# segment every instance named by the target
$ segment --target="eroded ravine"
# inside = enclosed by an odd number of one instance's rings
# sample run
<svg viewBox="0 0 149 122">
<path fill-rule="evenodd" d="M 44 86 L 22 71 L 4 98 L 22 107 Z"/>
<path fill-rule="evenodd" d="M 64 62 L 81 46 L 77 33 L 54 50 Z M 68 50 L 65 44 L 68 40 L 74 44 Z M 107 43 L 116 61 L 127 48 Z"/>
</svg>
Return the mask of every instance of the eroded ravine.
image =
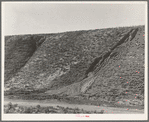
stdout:
<svg viewBox="0 0 149 122">
<path fill-rule="evenodd" d="M 44 92 L 47 94 L 66 94 L 72 96 L 86 93 L 87 90 L 92 86 L 94 82 L 100 74 L 100 70 L 102 70 L 105 66 L 106 68 L 106 65 L 110 59 L 112 57 L 119 54 L 119 52 L 114 52 L 115 49 L 124 43 L 128 43 L 127 42 L 132 40 L 135 36 L 137 34 L 138 28 L 134 29 L 132 29 L 121 38 L 113 47 L 103 54 L 102 55 L 101 57 L 97 57 L 94 61 L 90 66 L 88 70 L 86 72 L 86 76 L 88 76 L 81 81 L 82 82 L 72 84 L 65 87 L 60 88 L 55 90 L 51 90 Z"/>
<path fill-rule="evenodd" d="M 105 54 L 101 56 L 101 60 L 99 61 L 95 67 L 97 68 L 93 68 L 96 70 L 93 70 L 92 75 L 91 77 L 93 78 L 89 78 L 92 80 L 87 80 L 87 82 L 85 82 L 81 89 L 81 93 L 85 93 L 88 89 L 94 82 L 97 76 L 97 74 L 100 75 L 99 72 L 101 69 L 102 68 L 106 65 L 110 58 L 113 50 L 125 42 L 126 43 L 127 41 L 131 41 L 135 36 L 138 30 L 138 28 L 136 29 L 129 30 L 131 31 L 129 32 L 121 39 L 120 40 L 119 42 L 110 49 L 109 50 L 109 51 L 105 53 Z"/>
</svg>

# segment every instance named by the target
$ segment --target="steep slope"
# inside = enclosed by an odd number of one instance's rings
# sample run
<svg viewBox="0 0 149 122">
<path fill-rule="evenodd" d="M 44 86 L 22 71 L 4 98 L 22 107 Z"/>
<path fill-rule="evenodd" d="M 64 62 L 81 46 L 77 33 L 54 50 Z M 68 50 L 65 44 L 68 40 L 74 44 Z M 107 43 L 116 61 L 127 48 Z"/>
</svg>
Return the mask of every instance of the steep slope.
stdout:
<svg viewBox="0 0 149 122">
<path fill-rule="evenodd" d="M 17 92 L 26 92 L 31 91 L 31 93 L 38 90 L 38 93 L 41 92 L 45 95 L 56 94 L 56 95 L 81 96 L 87 94 L 89 100 L 99 100 L 119 102 L 127 99 L 127 101 L 136 99 L 137 100 L 143 100 L 144 88 L 144 26 L 137 26 L 135 27 L 111 28 L 107 29 L 83 31 L 72 32 L 68 32 L 51 35 L 38 35 L 39 36 L 43 36 L 44 38 L 41 45 L 37 48 L 28 48 L 32 46 L 30 46 L 26 49 L 15 53 L 15 50 L 19 47 L 18 45 L 14 46 L 14 51 L 10 44 L 6 46 L 6 56 L 9 57 L 9 54 L 10 52 L 17 57 L 12 60 L 9 58 L 8 57 L 6 62 L 5 61 L 6 71 L 6 75 L 11 74 L 11 78 L 5 80 L 5 88 L 8 88 L 10 93 Z M 40 39 L 31 39 L 37 35 L 32 35 L 32 38 L 26 40 L 27 36 L 24 36 L 25 39 L 21 39 L 18 41 L 19 45 L 23 44 L 22 40 L 29 45 L 33 43 L 34 47 L 36 47 L 34 42 L 40 42 Z M 24 61 L 22 65 L 14 72 L 8 73 L 10 69 L 15 69 L 16 67 L 10 65 L 12 61 L 16 64 L 19 64 L 15 62 L 20 62 Z M 13 42 L 9 39 L 16 37 L 6 38 L 11 42 Z M 28 52 L 25 57 L 24 52 Z M 14 60 L 23 56 L 19 60 Z M 6 66 L 8 64 L 9 64 L 11 67 Z M 29 41 L 34 40 L 32 43 Z M 28 60 L 25 59 L 29 56 Z"/>
<path fill-rule="evenodd" d="M 114 44 L 118 41 L 121 36 L 120 34 L 123 34 L 131 29 L 130 27 L 126 28 L 127 29 L 122 28 L 97 30 L 86 31 L 70 32 L 63 33 L 56 36 L 47 36 L 44 42 L 35 52 L 36 47 L 34 43 L 31 38 L 35 37 L 30 37 L 27 40 L 31 41 L 31 43 L 26 41 L 27 35 L 22 39 L 18 38 L 13 40 L 17 42 L 22 41 L 16 45 L 14 50 L 11 44 L 7 46 L 6 52 L 6 58 L 5 62 L 6 70 L 6 81 L 8 74 L 13 74 L 11 73 L 14 69 L 20 69 L 13 73 L 14 77 L 7 82 L 12 84 L 6 84 L 9 86 L 16 89 L 27 90 L 31 89 L 29 90 L 45 89 L 45 88 L 49 89 L 53 88 L 54 89 L 62 86 L 69 85 L 75 82 L 80 82 L 86 75 L 86 71 L 95 58 L 98 57 Z M 20 49 L 24 49 L 23 41 L 29 45 L 25 51 L 17 51 Z M 22 62 L 23 59 L 23 64 L 17 68 L 16 65 L 21 64 L 17 62 Z M 30 60 L 25 62 L 24 59 L 28 58 L 28 56 Z M 11 59 L 9 55 L 16 58 Z M 24 52 L 25 54 L 27 49 L 27 56 L 25 56 Z M 30 45 L 32 46 L 33 43 L 34 47 L 30 48 Z M 27 63 L 24 67 L 21 66 Z M 10 64 L 14 62 L 15 65 Z M 12 42 L 11 40 L 7 42 Z M 22 61 L 18 61 L 18 59 L 21 60 Z M 7 52 L 11 52 L 10 54 Z M 11 66 L 9 69 L 9 65 Z M 19 57 L 22 56 L 23 58 Z M 11 37 L 14 38 L 16 37 Z"/>
<path fill-rule="evenodd" d="M 19 71 L 19 69 L 23 67 L 33 54 L 42 43 L 44 40 L 44 36 L 9 36 L 5 38 L 5 82 L 10 79 L 10 78 L 14 76 L 13 75 Z"/>
<path fill-rule="evenodd" d="M 143 104 L 144 94 L 144 41 L 143 37 L 144 33 L 140 27 L 137 32 L 137 28 L 130 36 L 130 39 L 126 41 L 128 42 L 123 43 L 112 51 L 112 53 L 109 58 L 110 60 L 107 61 L 103 68 L 99 69 L 97 73 L 97 78 L 95 82 L 87 92 L 88 93 L 90 94 L 91 99 L 95 99 L 94 95 L 99 96 L 95 98 L 97 99 L 98 98 L 109 101 L 122 101 L 127 103 L 125 104 L 129 104 L 133 102 L 128 102 L 135 100 L 139 104 Z M 133 39 L 133 35 L 135 35 L 134 37 Z"/>
<path fill-rule="evenodd" d="M 133 105 L 143 105 L 144 103 L 144 37 L 144 33 L 143 28 L 135 28 L 137 29 L 133 29 L 126 34 L 120 39 L 118 43 L 113 46 L 110 50 L 105 53 L 100 57 L 96 58 L 94 62 L 92 63 L 87 71 L 88 73 L 90 70 L 88 77 L 81 81 L 81 83 L 74 84 L 57 90 L 52 90 L 45 92 L 48 94 L 66 94 L 70 96 L 75 95 L 84 94 L 84 93 L 88 94 L 89 99 L 98 101 L 98 99 L 111 102 L 112 101 L 117 102 L 122 104 Z"/>
</svg>

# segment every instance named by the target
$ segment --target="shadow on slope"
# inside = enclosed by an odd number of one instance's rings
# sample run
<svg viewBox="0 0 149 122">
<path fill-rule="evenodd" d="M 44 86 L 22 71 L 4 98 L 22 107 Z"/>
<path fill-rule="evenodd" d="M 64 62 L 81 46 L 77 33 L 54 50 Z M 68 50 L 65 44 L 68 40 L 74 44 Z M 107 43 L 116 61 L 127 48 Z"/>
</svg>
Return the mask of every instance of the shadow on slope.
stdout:
<svg viewBox="0 0 149 122">
<path fill-rule="evenodd" d="M 144 38 L 143 27 L 139 27 L 133 29 L 124 35 L 117 44 L 114 45 L 110 50 L 106 52 L 101 56 L 96 58 L 90 66 L 86 71 L 86 74 L 88 74 L 88 77 L 86 77 L 80 82 L 72 84 L 68 86 L 53 90 L 50 90 L 46 92 L 47 95 L 54 94 L 60 95 L 65 94 L 69 96 L 73 96 L 87 93 L 87 99 L 91 100 L 99 101 L 99 100 L 103 101 L 107 101 L 116 103 L 116 102 L 121 104 L 130 106 L 137 105 L 144 105 L 144 72 L 144 56 L 143 58 L 144 52 Z M 115 104 L 118 105 L 120 104 Z"/>
<path fill-rule="evenodd" d="M 5 81 L 9 80 L 12 77 L 19 71 L 19 69 L 23 67 L 33 54 L 42 43 L 45 40 L 43 36 L 11 36 L 13 37 L 9 36 L 11 37 L 6 37 L 5 44 Z"/>
</svg>

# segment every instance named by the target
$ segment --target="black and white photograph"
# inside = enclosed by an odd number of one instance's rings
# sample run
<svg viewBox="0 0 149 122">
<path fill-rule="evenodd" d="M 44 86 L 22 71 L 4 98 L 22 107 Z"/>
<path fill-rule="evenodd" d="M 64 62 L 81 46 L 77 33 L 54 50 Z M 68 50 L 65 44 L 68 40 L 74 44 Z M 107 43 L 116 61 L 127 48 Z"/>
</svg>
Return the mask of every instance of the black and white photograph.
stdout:
<svg viewBox="0 0 149 122">
<path fill-rule="evenodd" d="M 46 2 L 42 1 L 25 1 L 15 1 L 9 2 L 2 2 L 2 26 L 1 57 L 2 61 L 1 68 L 2 73 L 1 78 L 2 99 L 1 106 L 2 120 L 9 120 L 7 121 L 17 120 L 89 120 L 147 120 L 148 110 L 148 59 L 148 38 L 147 1 L 104 1 L 100 2 L 96 1 L 50 1 Z"/>
</svg>

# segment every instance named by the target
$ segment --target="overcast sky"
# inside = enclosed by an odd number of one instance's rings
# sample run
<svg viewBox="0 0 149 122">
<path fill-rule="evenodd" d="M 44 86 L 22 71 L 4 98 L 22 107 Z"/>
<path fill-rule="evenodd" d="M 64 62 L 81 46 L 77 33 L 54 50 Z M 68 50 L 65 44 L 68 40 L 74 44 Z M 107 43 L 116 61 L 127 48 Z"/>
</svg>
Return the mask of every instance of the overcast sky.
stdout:
<svg viewBox="0 0 149 122">
<path fill-rule="evenodd" d="M 82 30 L 96 29 L 114 27 L 125 26 L 140 25 L 144 25 L 145 23 L 145 2 L 144 2 L 137 4 L 133 2 L 129 4 L 116 3 L 91 3 L 82 2 L 78 3 L 49 3 L 51 2 L 45 3 L 33 3 L 29 2 L 27 3 L 19 2 L 21 3 L 13 2 L 12 3 L 6 2 L 8 3 L 4 3 L 2 7 L 3 12 L 4 30 L 5 28 L 4 34 L 7 35 L 29 34 L 46 33 L 53 33 L 69 31 Z"/>
</svg>

